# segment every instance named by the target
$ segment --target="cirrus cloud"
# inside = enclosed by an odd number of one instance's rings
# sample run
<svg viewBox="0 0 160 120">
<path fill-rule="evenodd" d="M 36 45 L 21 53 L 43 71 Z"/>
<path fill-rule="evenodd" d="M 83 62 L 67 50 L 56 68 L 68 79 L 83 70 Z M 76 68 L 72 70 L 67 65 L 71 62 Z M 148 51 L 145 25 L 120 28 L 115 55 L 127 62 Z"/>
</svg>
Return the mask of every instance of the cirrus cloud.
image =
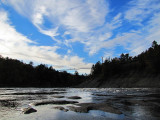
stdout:
<svg viewBox="0 0 160 120">
<path fill-rule="evenodd" d="M 66 61 L 64 65 L 69 65 L 73 67 L 70 63 L 67 63 L 67 61 L 71 61 L 75 67 L 77 65 L 72 61 L 79 61 L 80 67 L 88 63 L 82 62 L 87 58 L 93 57 L 108 56 L 117 57 L 118 53 L 127 52 L 132 55 L 136 55 L 147 49 L 150 45 L 153 40 L 159 41 L 160 35 L 160 22 L 160 0 L 128 0 L 124 5 L 119 5 L 119 1 L 95 0 L 44 0 L 4 0 L 3 3 L 13 8 L 21 15 L 28 19 L 37 29 L 41 33 L 45 35 L 49 36 L 54 40 L 53 42 L 56 46 L 44 48 L 45 46 L 40 49 L 40 46 L 36 45 L 29 46 L 27 42 L 28 48 L 34 47 L 43 53 L 50 51 L 50 54 L 54 53 L 56 57 L 55 59 L 59 60 L 59 58 Z M 75 55 L 70 57 L 70 56 L 74 51 L 74 47 L 73 43 L 79 43 L 82 45 L 85 52 L 89 55 L 82 58 L 78 57 L 81 51 Z M 66 54 L 60 54 L 56 53 L 56 50 L 63 49 L 66 47 Z M 117 4 L 117 10 L 110 4 Z M 46 22 L 50 22 L 50 26 L 46 26 Z M 32 39 L 28 41 L 33 42 Z M 43 56 L 47 57 L 44 53 Z M 95 55 L 99 53 L 99 56 Z M 27 41 L 29 39 L 26 37 Z M 51 54 L 47 56 L 52 56 Z M 51 59 L 53 57 L 48 57 Z M 72 58 L 74 60 L 69 60 Z M 52 50 L 48 50 L 52 48 Z"/>
<path fill-rule="evenodd" d="M 62 56 L 56 53 L 56 50 L 60 48 L 57 46 L 52 46 L 54 47 L 48 46 L 37 46 L 36 43 L 29 39 L 27 37 L 20 33 L 15 30 L 14 26 L 12 26 L 10 20 L 8 19 L 8 15 L 6 11 L 2 10 L 0 10 L 0 54 L 6 57 L 7 56 L 13 58 L 30 61 L 31 60 L 35 62 L 48 64 L 53 65 L 54 68 L 58 69 L 69 68 L 70 68 L 81 69 L 79 70 L 80 73 L 88 73 L 90 72 L 89 67 L 90 69 L 91 65 L 90 63 L 86 63 L 82 60 L 84 59 L 77 56 Z M 82 69 L 79 68 L 89 68 L 87 69 Z"/>
</svg>

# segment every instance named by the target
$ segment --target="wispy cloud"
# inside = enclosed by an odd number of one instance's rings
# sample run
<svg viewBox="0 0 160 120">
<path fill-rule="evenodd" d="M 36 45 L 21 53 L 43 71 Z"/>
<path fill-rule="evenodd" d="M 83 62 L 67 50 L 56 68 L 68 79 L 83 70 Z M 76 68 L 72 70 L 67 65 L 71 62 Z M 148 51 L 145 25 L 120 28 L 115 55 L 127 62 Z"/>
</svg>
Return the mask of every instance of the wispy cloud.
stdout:
<svg viewBox="0 0 160 120">
<path fill-rule="evenodd" d="M 98 39 L 98 44 L 97 44 L 91 48 L 90 47 L 92 54 L 96 53 L 96 50 L 101 50 L 99 49 L 104 48 L 107 50 L 104 54 L 105 57 L 114 57 L 117 53 L 116 46 L 121 46 L 124 50 L 129 52 L 133 56 L 138 54 L 150 47 L 153 40 L 160 42 L 159 37 L 160 39 L 160 29 L 159 31 L 160 25 L 160 15 L 160 1 L 158 0 L 152 0 L 154 1 L 146 0 L 133 0 L 128 3 L 129 7 L 124 11 L 117 14 L 117 15 L 113 17 L 112 21 L 108 24 L 108 26 L 103 28 L 108 28 L 109 32 L 116 36 L 111 38 L 106 38 L 106 40 L 102 42 L 101 43 L 100 38 Z M 126 24 L 132 27 L 127 31 L 123 30 L 127 27 Z M 116 35 L 114 32 L 112 32 L 118 28 L 120 28 Z M 139 26 L 140 24 L 140 27 L 136 27 Z"/>
<path fill-rule="evenodd" d="M 49 0 L 45 1 L 41 0 L 35 0 L 34 2 L 30 0 L 23 0 L 23 2 L 18 0 L 14 0 L 14 2 L 11 0 L 6 0 L 6 3 L 12 6 L 21 14 L 25 16 L 29 19 L 30 19 L 33 24 L 38 28 L 41 33 L 51 36 L 53 39 L 62 43 L 62 40 L 58 40 L 54 37 L 59 35 L 63 37 L 62 33 L 59 33 L 59 27 L 62 27 L 65 33 L 67 32 L 73 38 L 68 42 L 73 42 L 78 41 L 84 44 L 88 47 L 86 43 L 90 42 L 94 43 L 98 39 L 106 39 L 110 37 L 111 33 L 107 33 L 107 32 L 104 33 L 96 32 L 100 30 L 93 31 L 95 30 L 93 29 L 98 29 L 102 27 L 105 23 L 105 18 L 106 16 L 109 12 L 109 7 L 108 3 L 104 0 L 98 1 L 100 0 L 85 0 L 87 1 L 81 0 L 66 0 L 62 1 L 54 0 Z M 43 26 L 44 21 L 44 17 L 48 17 L 46 18 L 53 24 L 53 28 L 51 29 L 44 29 L 44 24 Z M 96 34 L 96 38 L 92 35 Z M 106 27 L 109 26 L 107 23 Z M 89 38 L 92 36 L 90 40 Z"/>
<path fill-rule="evenodd" d="M 127 11 L 125 13 L 125 18 L 129 20 L 130 21 L 142 22 L 144 20 L 149 17 L 150 17 L 150 13 L 151 14 L 155 11 L 156 11 L 160 9 L 160 1 L 158 0 L 134 0 L 128 3 L 129 7 Z"/>
<path fill-rule="evenodd" d="M 59 46 L 55 49 L 61 49 L 61 44 L 65 45 L 68 47 L 72 48 L 72 42 L 79 42 L 84 44 L 84 50 L 91 56 L 99 52 L 102 48 L 106 50 L 103 54 L 106 56 L 115 56 L 111 54 L 116 54 L 117 48 L 115 47 L 119 46 L 121 47 L 132 55 L 136 55 L 141 52 L 148 48 L 153 40 L 159 41 L 160 35 L 160 22 L 160 0 L 130 0 L 125 6 L 118 6 L 122 8 L 116 11 L 116 9 L 112 9 L 109 3 L 105 0 L 44 0 L 10 0 L 5 0 L 4 4 L 7 4 L 11 6 L 18 12 L 22 15 L 29 19 L 37 28 L 40 32 L 50 37 L 57 42 Z M 51 28 L 46 27 L 44 23 L 46 19 L 53 24 Z M 59 58 L 63 58 L 63 60 L 69 61 L 70 57 L 61 57 L 61 55 L 56 54 Z M 82 58 L 76 58 L 79 56 L 71 58 L 74 60 L 79 59 L 80 63 L 84 63 Z M 67 50 L 69 55 L 72 51 Z M 58 40 L 57 37 L 63 38 Z M 67 38 L 68 34 L 71 38 Z"/>
<path fill-rule="evenodd" d="M 81 58 L 77 56 L 62 56 L 56 53 L 56 50 L 60 47 L 56 46 L 52 46 L 54 47 L 48 46 L 36 46 L 36 43 L 35 43 L 22 34 L 16 31 L 16 29 L 11 24 L 10 20 L 8 19 L 8 15 L 6 11 L 2 10 L 0 10 L 0 54 L 4 56 L 9 56 L 9 57 L 18 59 L 23 60 L 30 60 L 35 62 L 48 64 L 53 65 L 54 68 L 62 69 L 65 68 L 73 68 L 78 69 L 83 67 L 84 68 L 90 68 L 92 64 L 88 63 L 84 63 L 83 58 Z M 91 71 L 88 69 L 80 69 L 79 72 L 84 73 L 88 73 Z M 31 44 L 32 42 L 32 46 Z"/>
</svg>

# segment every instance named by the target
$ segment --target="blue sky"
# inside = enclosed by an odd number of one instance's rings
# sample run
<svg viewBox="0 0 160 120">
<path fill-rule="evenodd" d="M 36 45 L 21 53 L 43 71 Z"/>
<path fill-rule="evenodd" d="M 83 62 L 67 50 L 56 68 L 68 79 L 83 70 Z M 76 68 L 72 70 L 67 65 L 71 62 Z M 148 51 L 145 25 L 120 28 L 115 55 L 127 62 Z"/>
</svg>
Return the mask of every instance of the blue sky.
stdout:
<svg viewBox="0 0 160 120">
<path fill-rule="evenodd" d="M 54 69 L 60 70 L 75 69 L 82 73 L 90 73 L 90 69 L 93 64 L 101 60 L 101 57 L 108 58 L 119 57 L 121 53 L 128 53 L 132 56 L 137 55 L 151 46 L 152 41 L 155 40 L 160 44 L 160 0 L 0 0 L 0 54 L 5 57 L 7 56 L 13 58 L 21 60 L 25 62 L 33 61 L 35 65 L 43 63 L 44 64 L 52 65 Z M 73 71 L 68 71 L 69 72 L 75 72 Z"/>
</svg>

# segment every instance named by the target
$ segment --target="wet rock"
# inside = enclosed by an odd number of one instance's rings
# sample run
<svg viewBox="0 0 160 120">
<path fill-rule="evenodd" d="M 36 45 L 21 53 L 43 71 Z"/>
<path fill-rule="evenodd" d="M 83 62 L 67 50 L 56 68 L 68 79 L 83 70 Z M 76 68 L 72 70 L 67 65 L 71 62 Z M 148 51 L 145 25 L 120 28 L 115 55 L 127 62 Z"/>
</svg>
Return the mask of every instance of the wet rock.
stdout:
<svg viewBox="0 0 160 120">
<path fill-rule="evenodd" d="M 3 95 L 45 95 L 58 94 L 67 93 L 63 91 L 61 92 L 62 91 L 58 92 L 24 92 L 20 93 L 22 92 L 18 93 L 10 93 L 0 94 Z"/>
<path fill-rule="evenodd" d="M 5 107 L 17 107 L 18 105 L 18 103 L 12 100 L 0 100 L 0 106 Z"/>
<path fill-rule="evenodd" d="M 144 106 L 160 106 L 159 102 L 160 104 L 160 99 L 153 99 L 155 98 L 151 99 L 152 98 L 149 99 L 144 97 L 140 97 L 138 96 L 134 98 L 124 97 L 126 98 L 122 97 L 124 98 L 118 98 L 116 97 L 111 99 L 107 99 L 106 102 L 107 104 L 114 105 L 119 104 L 127 106 L 133 106 L 137 105 Z"/>
<path fill-rule="evenodd" d="M 94 96 L 113 96 L 113 95 L 101 94 L 91 94 Z"/>
<path fill-rule="evenodd" d="M 72 97 L 68 97 L 68 99 L 83 99 L 81 97 L 77 96 L 70 96 Z"/>
<path fill-rule="evenodd" d="M 78 112 L 83 113 L 87 113 L 89 111 L 87 107 L 78 107 L 70 106 L 68 107 L 70 111 Z"/>
<path fill-rule="evenodd" d="M 26 108 L 21 109 L 22 111 L 22 113 L 27 114 L 34 113 L 32 112 L 37 112 L 37 110 L 31 107 Z"/>
<path fill-rule="evenodd" d="M 44 101 L 32 103 L 30 104 L 33 105 L 37 106 L 41 105 L 54 104 L 61 104 L 59 105 L 68 104 L 74 104 L 79 102 L 75 101 L 68 101 L 62 100 L 60 101 Z"/>
<path fill-rule="evenodd" d="M 135 95 L 123 95 L 121 96 L 114 96 L 118 99 L 122 99 L 133 98 L 138 97 Z"/>
<path fill-rule="evenodd" d="M 122 112 L 118 110 L 118 109 L 113 107 L 108 104 L 104 103 L 96 103 L 98 104 L 94 103 L 80 103 L 82 104 L 77 104 L 79 107 L 70 106 L 69 109 L 72 111 L 86 113 L 90 110 L 101 110 L 101 111 L 113 113 L 118 114 L 122 114 Z"/>
<path fill-rule="evenodd" d="M 151 97 L 160 98 L 160 94 L 149 94 L 147 95 L 143 96 L 145 97 Z"/>
<path fill-rule="evenodd" d="M 8 89 L 3 89 L 6 90 L 15 90 L 11 88 L 6 88 Z"/>
<path fill-rule="evenodd" d="M 123 104 L 129 106 L 133 105 L 133 103 L 132 103 L 127 100 L 124 100 L 120 102 Z"/>
<path fill-rule="evenodd" d="M 54 107 L 54 109 L 63 110 L 61 111 L 67 112 L 69 110 L 64 108 L 65 107 L 58 106 L 56 107 Z"/>
<path fill-rule="evenodd" d="M 150 102 L 146 100 L 130 100 L 127 102 L 129 102 L 133 105 L 137 105 L 146 106 L 150 106 L 154 105 Z"/>
<path fill-rule="evenodd" d="M 59 88 L 55 89 L 52 90 L 56 91 L 65 91 L 67 90 L 62 88 Z"/>
<path fill-rule="evenodd" d="M 52 96 L 55 98 L 64 98 L 64 96 Z"/>
</svg>

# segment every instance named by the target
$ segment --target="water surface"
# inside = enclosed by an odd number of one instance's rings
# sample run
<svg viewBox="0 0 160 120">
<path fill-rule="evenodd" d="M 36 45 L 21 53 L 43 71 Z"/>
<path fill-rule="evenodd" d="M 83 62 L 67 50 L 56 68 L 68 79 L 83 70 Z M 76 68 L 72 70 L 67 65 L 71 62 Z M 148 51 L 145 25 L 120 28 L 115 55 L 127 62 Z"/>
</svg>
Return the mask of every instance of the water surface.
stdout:
<svg viewBox="0 0 160 120">
<path fill-rule="evenodd" d="M 160 119 L 160 114 L 159 116 L 160 108 L 160 94 L 159 96 L 160 89 L 140 88 L 0 88 L 0 120 L 156 120 Z M 99 110 L 91 110 L 87 113 L 83 113 L 75 112 L 70 110 L 67 112 L 61 111 L 63 110 L 54 109 L 55 106 L 61 106 L 69 110 L 69 106 L 77 106 L 72 104 L 60 105 L 52 104 L 36 106 L 31 106 L 38 111 L 30 114 L 22 114 L 21 109 L 29 106 L 29 104 L 36 102 L 46 101 L 47 100 L 53 100 L 57 101 L 58 100 L 76 101 L 80 103 L 104 103 L 109 104 L 115 108 L 122 112 L 122 114 L 117 114 L 110 112 L 106 112 Z M 71 96 L 78 96 L 83 99 L 74 99 L 74 100 L 67 98 Z M 58 98 L 54 96 L 62 96 L 64 97 Z"/>
</svg>

